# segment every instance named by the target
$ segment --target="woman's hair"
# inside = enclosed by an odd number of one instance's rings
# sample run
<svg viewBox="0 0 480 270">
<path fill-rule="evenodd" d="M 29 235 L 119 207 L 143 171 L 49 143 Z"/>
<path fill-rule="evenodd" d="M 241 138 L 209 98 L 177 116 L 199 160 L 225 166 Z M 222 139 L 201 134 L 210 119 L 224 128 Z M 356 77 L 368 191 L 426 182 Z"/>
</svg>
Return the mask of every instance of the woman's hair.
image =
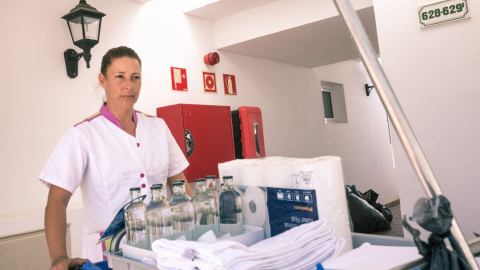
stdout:
<svg viewBox="0 0 480 270">
<path fill-rule="evenodd" d="M 101 66 L 101 72 L 105 77 L 107 74 L 107 70 L 112 63 L 112 61 L 119 58 L 126 57 L 132 58 L 137 60 L 141 67 L 141 60 L 140 58 L 134 50 L 128 47 L 124 46 L 120 46 L 120 47 L 113 48 L 111 49 L 103 56 Z"/>
</svg>

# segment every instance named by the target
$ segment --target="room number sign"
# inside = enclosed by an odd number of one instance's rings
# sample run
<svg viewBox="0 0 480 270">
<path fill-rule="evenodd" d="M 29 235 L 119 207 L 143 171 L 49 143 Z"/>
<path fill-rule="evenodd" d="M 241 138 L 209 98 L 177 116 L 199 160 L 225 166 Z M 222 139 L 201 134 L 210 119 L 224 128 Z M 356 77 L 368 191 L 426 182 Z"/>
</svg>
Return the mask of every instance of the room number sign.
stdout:
<svg viewBox="0 0 480 270">
<path fill-rule="evenodd" d="M 470 18 L 467 2 L 467 0 L 447 0 L 422 6 L 418 8 L 418 14 L 420 22 L 420 27 L 422 28 L 440 24 L 462 19 Z"/>
</svg>

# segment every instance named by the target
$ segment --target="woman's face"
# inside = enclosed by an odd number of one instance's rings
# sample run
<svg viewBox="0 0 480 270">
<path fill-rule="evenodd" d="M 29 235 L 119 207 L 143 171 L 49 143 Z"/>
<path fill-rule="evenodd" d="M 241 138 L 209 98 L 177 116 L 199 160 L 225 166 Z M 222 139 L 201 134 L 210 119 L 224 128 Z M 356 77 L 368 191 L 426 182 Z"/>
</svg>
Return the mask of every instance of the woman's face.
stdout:
<svg viewBox="0 0 480 270">
<path fill-rule="evenodd" d="M 111 64 L 108 68 L 105 77 L 101 72 L 99 75 L 99 81 L 102 87 L 105 89 L 107 98 L 107 107 L 121 109 L 131 109 L 136 102 L 139 96 L 141 85 L 141 67 L 139 63 L 136 59 L 128 57 L 121 57 L 113 60 Z"/>
</svg>

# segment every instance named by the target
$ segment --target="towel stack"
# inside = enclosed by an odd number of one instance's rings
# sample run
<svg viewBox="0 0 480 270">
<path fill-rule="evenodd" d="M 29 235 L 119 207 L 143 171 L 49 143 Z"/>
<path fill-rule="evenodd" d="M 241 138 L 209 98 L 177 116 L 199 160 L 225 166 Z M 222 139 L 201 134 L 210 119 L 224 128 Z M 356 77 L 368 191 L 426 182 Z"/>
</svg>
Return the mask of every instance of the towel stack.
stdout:
<svg viewBox="0 0 480 270">
<path fill-rule="evenodd" d="M 157 269 L 166 270 L 174 269 L 191 270 L 196 269 L 205 270 L 228 269 L 236 270 L 257 269 L 307 269 L 314 268 L 319 261 L 323 263 L 336 258 L 346 243 L 344 238 L 335 239 L 333 235 L 333 228 L 326 226 L 327 221 L 323 219 L 296 227 L 274 237 L 259 242 L 249 247 L 234 241 L 222 240 L 211 243 L 203 243 L 199 242 L 161 239 L 152 243 L 152 249 L 157 255 Z"/>
</svg>

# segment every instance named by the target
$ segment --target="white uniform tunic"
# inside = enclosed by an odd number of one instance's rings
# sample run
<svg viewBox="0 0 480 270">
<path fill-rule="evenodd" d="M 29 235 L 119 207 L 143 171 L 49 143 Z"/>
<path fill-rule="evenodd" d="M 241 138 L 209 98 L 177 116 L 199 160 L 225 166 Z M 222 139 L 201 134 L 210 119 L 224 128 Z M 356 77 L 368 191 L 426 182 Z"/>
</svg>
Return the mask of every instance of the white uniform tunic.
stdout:
<svg viewBox="0 0 480 270">
<path fill-rule="evenodd" d="M 136 124 L 136 136 L 134 137 L 123 131 L 120 123 L 107 108 L 103 105 L 98 113 L 69 129 L 59 142 L 40 175 L 40 179 L 47 187 L 54 185 L 63 188 L 73 194 L 77 187 L 81 186 L 84 209 L 84 231 L 82 257 L 87 258 L 94 262 L 102 260 L 101 244 L 96 245 L 101 233 L 106 229 L 120 208 L 130 200 L 129 188 L 134 187 L 141 187 L 142 195 L 149 195 L 148 190 L 153 183 L 161 183 L 165 185 L 167 177 L 173 176 L 183 171 L 188 165 L 187 160 L 171 134 L 163 119 L 146 115 L 134 110 L 133 117 Z"/>
</svg>

